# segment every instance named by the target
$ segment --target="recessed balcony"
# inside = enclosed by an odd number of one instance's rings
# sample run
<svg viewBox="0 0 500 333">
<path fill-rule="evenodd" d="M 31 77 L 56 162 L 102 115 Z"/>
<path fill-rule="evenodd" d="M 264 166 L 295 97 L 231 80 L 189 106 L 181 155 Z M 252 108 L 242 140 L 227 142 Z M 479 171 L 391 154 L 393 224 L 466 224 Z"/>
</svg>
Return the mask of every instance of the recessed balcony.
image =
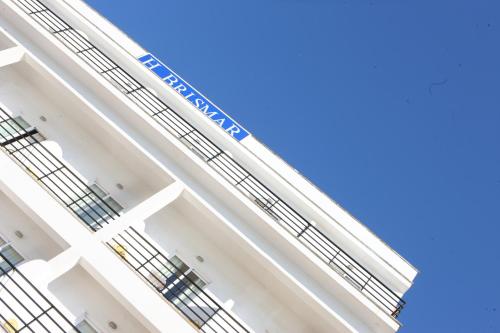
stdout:
<svg viewBox="0 0 500 333">
<path fill-rule="evenodd" d="M 146 234 L 132 227 L 113 238 L 108 244 L 127 264 L 160 294 L 195 326 L 205 332 L 226 332 L 239 333 L 250 332 L 239 318 L 225 309 L 216 296 L 206 289 L 207 284 L 197 271 L 184 262 L 178 255 L 170 255 L 153 242 Z"/>
<path fill-rule="evenodd" d="M 110 124 L 99 117 L 98 112 L 70 91 L 36 64 L 27 59 L 17 63 L 0 69 L 0 143 L 4 151 L 8 154 L 55 197 L 93 230 L 99 229 L 105 224 L 117 218 L 122 212 L 126 212 L 155 192 L 173 182 L 173 179 L 151 161 Z"/>
<path fill-rule="evenodd" d="M 20 271 L 2 254 L 0 254 L 0 261 L 2 261 L 0 272 L 1 276 L 0 305 L 0 322 L 4 332 L 13 333 L 23 331 L 61 333 L 74 332 L 75 327 L 72 320 L 65 316 L 60 310 L 47 296 L 47 293 L 43 292 L 32 283 L 28 277 Z"/>
<path fill-rule="evenodd" d="M 266 183 L 261 181 L 228 153 L 219 147 L 206 136 L 195 128 L 175 111 L 104 53 L 83 34 L 73 28 L 61 18 L 57 16 L 40 1 L 32 0 L 18 4 L 31 18 L 56 37 L 66 48 L 74 53 L 112 84 L 163 127 L 176 137 L 194 153 L 220 174 L 264 211 L 273 220 L 295 237 L 313 253 L 367 298 L 387 314 L 396 318 L 405 304 L 400 295 L 384 283 L 372 272 L 357 261 L 333 241 L 333 237 L 317 227 L 293 206 L 275 193 Z"/>
<path fill-rule="evenodd" d="M 62 240 L 55 241 L 7 197 L 4 193 L 0 191 L 0 243 L 0 325 L 6 332 L 17 332 L 21 331 L 42 332 L 50 331 L 56 333 L 69 332 L 72 328 L 72 322 L 62 313 L 58 309 L 34 283 L 31 279 L 35 277 L 40 281 L 46 277 L 40 272 L 47 272 L 50 261 L 69 247 Z"/>
<path fill-rule="evenodd" d="M 297 333 L 307 331 L 327 332 L 328 328 L 318 321 L 314 323 L 314 315 L 307 319 L 309 311 L 298 298 L 287 296 L 283 291 L 283 286 L 261 264 L 242 250 L 239 240 L 218 230 L 220 223 L 216 217 L 192 204 L 185 196 L 181 195 L 177 200 L 141 222 L 134 223 L 132 227 L 113 237 L 108 244 L 130 267 L 196 326 L 201 328 L 203 332 L 245 332 L 249 331 L 290 332 Z M 293 310 L 285 304 L 296 304 Z M 248 304 L 259 304 L 258 308 L 248 306 Z"/>
<path fill-rule="evenodd" d="M 76 327 L 83 332 L 105 332 L 117 330 L 120 332 L 129 333 L 148 332 L 148 330 L 136 319 L 131 315 L 129 311 L 114 298 L 112 294 L 100 284 L 79 264 L 70 270 L 49 283 L 48 290 L 58 304 L 68 312 Z"/>
<path fill-rule="evenodd" d="M 30 14 L 34 19 L 51 32 L 71 50 L 88 63 L 108 80 L 164 127 L 175 135 L 198 156 L 204 160 L 248 197 L 274 221 L 292 234 L 328 265 L 332 271 L 337 273 L 356 289 L 378 306 L 386 313 L 396 317 L 404 304 L 400 299 L 399 295 L 378 281 L 372 273 L 377 273 L 376 269 L 370 272 L 358 263 L 332 241 L 331 234 L 320 232 L 321 226 L 317 228 L 313 222 L 305 219 L 302 215 L 302 211 L 294 205 L 290 206 L 235 161 L 232 156 L 213 144 L 202 134 L 177 116 L 175 112 L 167 107 L 147 89 L 136 81 L 127 73 L 117 65 L 75 30 L 58 19 L 58 26 L 51 26 L 46 22 L 41 22 L 51 13 L 41 4 L 44 15 Z M 69 40 L 75 41 L 74 36 L 78 37 L 80 45 L 69 45 Z M 28 2 L 40 4 L 39 0 Z"/>
<path fill-rule="evenodd" d="M 0 190 L 0 252 L 13 264 L 21 267 L 25 270 L 32 271 L 40 271 L 46 263 L 61 253 L 69 247 L 67 243 L 60 239 L 54 239 L 54 234 L 49 234 L 44 230 L 34 221 L 29 217 L 2 192 Z"/>
</svg>

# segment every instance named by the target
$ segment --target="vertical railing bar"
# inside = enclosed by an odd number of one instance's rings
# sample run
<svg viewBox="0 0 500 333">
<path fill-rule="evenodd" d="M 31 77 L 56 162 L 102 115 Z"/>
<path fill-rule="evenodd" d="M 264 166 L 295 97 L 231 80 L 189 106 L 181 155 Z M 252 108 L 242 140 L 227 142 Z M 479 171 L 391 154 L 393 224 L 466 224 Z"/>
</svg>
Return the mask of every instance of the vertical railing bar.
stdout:
<svg viewBox="0 0 500 333">
<path fill-rule="evenodd" d="M 40 297 L 48 304 L 50 308 L 54 309 L 60 317 L 64 319 L 77 333 L 81 333 L 80 330 L 75 327 L 59 310 L 59 309 L 52 304 L 47 297 L 36 288 L 31 281 L 26 278 L 23 273 L 22 273 L 0 252 L 0 258 L 6 262 L 10 268 L 11 271 L 5 272 L 3 268 L 0 268 L 4 273 L 9 279 L 11 281 L 37 306 L 41 311 L 44 311 L 43 307 L 42 307 L 33 299 L 31 295 L 22 288 L 19 284 L 10 274 L 15 274 L 21 277 L 21 281 L 22 280 L 27 283 L 30 288 L 34 290 L 36 294 Z M 49 316 L 50 320 L 59 327 L 60 327 L 58 323 L 56 323 L 54 319 Z M 3 289 L 8 290 L 8 287 Z M 15 296 L 14 298 L 19 302 Z"/>
</svg>

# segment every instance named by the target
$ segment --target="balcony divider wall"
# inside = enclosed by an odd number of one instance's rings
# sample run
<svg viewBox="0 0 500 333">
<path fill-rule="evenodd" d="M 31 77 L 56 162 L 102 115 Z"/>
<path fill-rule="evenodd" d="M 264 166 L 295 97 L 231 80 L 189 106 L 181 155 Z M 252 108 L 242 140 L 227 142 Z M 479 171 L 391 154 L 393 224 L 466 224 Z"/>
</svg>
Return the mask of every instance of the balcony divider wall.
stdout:
<svg viewBox="0 0 500 333">
<path fill-rule="evenodd" d="M 99 73 L 164 128 L 176 137 L 228 181 L 249 198 L 289 233 L 293 235 L 315 254 L 381 309 L 396 318 L 406 304 L 404 300 L 338 246 L 327 236 L 251 174 L 242 166 L 172 109 L 88 40 L 84 35 L 73 28 L 39 0 L 12 0 L 26 13 L 90 66 Z"/>
</svg>

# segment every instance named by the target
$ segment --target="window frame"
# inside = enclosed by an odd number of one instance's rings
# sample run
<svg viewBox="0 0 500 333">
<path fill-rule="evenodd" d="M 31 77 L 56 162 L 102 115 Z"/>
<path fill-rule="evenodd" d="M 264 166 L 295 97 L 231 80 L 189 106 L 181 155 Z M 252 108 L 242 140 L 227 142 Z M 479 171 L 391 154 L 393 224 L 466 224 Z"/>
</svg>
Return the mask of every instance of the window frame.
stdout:
<svg viewBox="0 0 500 333">
<path fill-rule="evenodd" d="M 208 283 L 198 272 L 195 268 L 189 265 L 183 260 L 179 256 L 176 252 L 168 257 L 168 261 L 173 262 L 173 258 L 175 257 L 181 262 L 189 268 L 181 274 L 181 277 L 177 276 L 169 285 L 165 285 L 165 290 L 170 291 L 176 285 L 183 282 L 186 286 L 182 291 L 184 294 L 188 289 L 191 294 L 195 294 L 195 298 L 199 292 L 196 292 L 187 284 L 183 281 L 189 281 L 188 274 L 195 274 L 196 277 L 199 278 L 203 285 L 202 287 L 196 286 L 203 291 L 207 287 Z M 166 297 L 166 293 L 163 293 L 164 297 Z"/>
<path fill-rule="evenodd" d="M 93 228 L 97 226 L 101 226 L 104 220 L 95 221 L 91 218 L 87 220 L 91 215 L 92 217 L 92 212 L 96 205 L 95 199 L 91 199 L 91 201 L 87 202 L 85 197 L 88 196 L 94 195 L 108 206 L 115 210 L 115 207 L 105 200 L 112 199 L 121 209 L 116 211 L 116 217 L 120 216 L 120 215 L 125 209 L 123 205 L 119 202 L 107 191 L 100 185 L 96 182 L 92 182 L 91 184 L 87 184 L 88 189 L 90 189 L 89 193 L 88 193 L 78 200 L 71 205 L 75 205 L 78 201 L 83 199 L 85 203 L 84 207 L 77 206 L 79 207 L 74 211 L 75 215 L 79 217 L 86 224 L 90 227 Z M 90 212 L 85 210 L 86 209 L 90 210 Z M 109 212 L 106 211 L 109 216 Z"/>
<path fill-rule="evenodd" d="M 10 246 L 22 259 L 22 260 L 14 264 L 14 267 L 18 267 L 20 265 L 24 263 L 28 260 L 28 257 L 24 255 L 25 254 L 16 247 L 18 246 L 14 246 L 14 242 L 12 241 L 1 233 L 0 234 L 0 239 L 5 242 L 3 245 L 0 245 L 0 252 L 4 250 L 5 248 Z M 1 271 L 0 273 L 0 277 L 4 275 Z M 13 269 L 11 269 L 4 274 L 7 274 Z"/>
<path fill-rule="evenodd" d="M 106 333 L 108 332 L 100 328 L 96 323 L 91 320 L 87 312 L 84 312 L 84 313 L 77 317 L 74 322 L 74 326 L 78 329 L 80 328 L 76 327 L 83 322 L 87 322 L 89 326 L 93 329 L 98 333 Z"/>
<path fill-rule="evenodd" d="M 105 189 L 105 188 L 96 182 L 91 183 L 93 184 L 88 185 L 89 188 L 97 194 L 98 194 L 98 191 L 102 192 L 104 194 L 101 199 L 108 205 L 114 209 L 114 207 L 108 202 L 106 200 L 110 199 L 114 201 L 121 209 L 116 211 L 119 214 L 125 210 L 125 207 L 111 195 L 111 193 L 106 190 Z M 95 192 L 95 188 L 92 187 L 94 186 L 99 190 Z"/>
<path fill-rule="evenodd" d="M 32 135 L 34 139 L 38 141 L 38 142 L 42 142 L 46 140 L 46 137 L 33 125 L 26 121 L 22 115 L 11 115 L 12 120 L 8 120 L 5 122 L 9 123 L 9 121 L 13 121 L 16 125 L 16 127 L 18 123 L 20 125 L 20 129 L 16 129 L 16 131 L 20 131 L 29 132 L 36 129 L 37 133 L 33 135 Z M 0 124 L 0 129 L 3 129 L 7 132 L 8 136 L 6 137 L 10 137 L 14 138 L 10 132 L 4 128 L 3 124 Z M 10 125 L 11 127 L 15 127 L 11 124 Z M 23 125 L 27 125 L 26 127 Z"/>
<path fill-rule="evenodd" d="M 167 285 L 163 285 L 163 290 L 161 293 L 163 297 L 164 297 L 174 304 L 175 304 L 174 300 L 171 300 L 166 297 L 166 295 L 170 289 L 171 290 L 174 285 L 176 285 L 187 278 L 190 273 L 192 273 L 196 275 L 204 285 L 201 287 L 198 286 L 203 292 L 211 282 L 203 276 L 198 270 L 190 265 L 175 251 L 173 254 L 168 254 L 164 256 L 168 259 L 166 263 L 162 263 L 162 265 L 170 265 L 170 262 L 176 262 L 172 259 L 175 257 L 181 262 L 188 268 L 186 271 L 181 274 L 181 277 L 177 276 L 174 280 Z M 155 276 L 154 273 L 150 273 L 147 279 L 149 281 L 154 285 L 156 290 L 159 289 L 157 284 L 151 281 L 158 280 L 158 276 Z M 195 298 L 199 294 L 195 292 L 188 286 L 183 291 L 183 292 L 187 289 L 191 290 L 191 293 L 195 293 Z M 171 265 L 176 269 L 178 268 L 175 265 Z M 171 275 L 176 275 L 175 273 Z"/>
</svg>

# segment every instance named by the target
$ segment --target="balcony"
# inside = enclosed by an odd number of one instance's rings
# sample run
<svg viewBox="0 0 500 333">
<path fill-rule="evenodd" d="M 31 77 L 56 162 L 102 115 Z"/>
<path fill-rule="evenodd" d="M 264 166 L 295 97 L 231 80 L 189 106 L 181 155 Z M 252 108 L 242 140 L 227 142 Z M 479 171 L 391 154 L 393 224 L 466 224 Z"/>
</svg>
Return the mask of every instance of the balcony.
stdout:
<svg viewBox="0 0 500 333">
<path fill-rule="evenodd" d="M 116 202 L 107 201 L 102 198 L 103 191 L 94 186 L 89 186 L 63 162 L 55 156 L 44 143 L 45 139 L 35 128 L 31 128 L 21 117 L 12 118 L 4 111 L 0 109 L 0 135 L 2 148 L 38 182 L 43 185 L 46 189 L 93 230 L 97 230 L 117 217 L 122 209 Z"/>
<path fill-rule="evenodd" d="M 113 295 L 94 278 L 83 266 L 83 264 L 77 264 L 68 271 L 55 279 L 48 284 L 48 290 L 55 300 L 64 305 L 64 307 L 74 320 L 76 326 L 81 329 L 82 333 L 87 332 L 108 332 L 118 328 L 120 332 L 134 333 L 141 332 L 148 332 L 150 331 L 121 304 L 115 299 Z"/>
<path fill-rule="evenodd" d="M 116 253 L 123 260 L 169 302 L 174 306 L 190 321 L 203 332 L 232 332 L 237 333 L 250 332 L 235 316 L 224 309 L 212 294 L 205 290 L 206 284 L 198 274 L 178 257 L 174 255 L 169 257 L 159 247 L 155 246 L 148 236 L 132 227 L 111 239 L 108 244 Z"/>
<path fill-rule="evenodd" d="M 30 208 L 20 207 L 0 190 L 0 332 L 29 332 L 44 333 L 95 332 L 87 329 L 91 327 L 96 332 L 109 332 L 112 325 L 118 327 L 120 332 L 133 333 L 149 331 L 131 313 L 122 300 L 118 301 L 110 291 L 110 287 L 91 275 L 92 270 L 73 248 L 67 243 L 41 219 L 34 220 L 25 213 Z"/>
<path fill-rule="evenodd" d="M 16 266 L 21 266 L 24 272 L 36 272 L 49 261 L 64 251 L 68 246 L 62 242 L 56 243 L 11 201 L 0 191 L 0 243 L 0 326 L 7 332 L 29 331 L 34 332 L 68 332 L 74 327 L 72 323 L 47 297 L 42 291 L 33 284 Z"/>
<path fill-rule="evenodd" d="M 280 274 L 270 270 L 268 262 L 234 230 L 196 197 L 186 191 L 152 215 L 131 222 L 130 228 L 108 239 L 108 245 L 115 253 L 117 257 L 123 260 L 166 301 L 176 307 L 184 316 L 204 332 L 287 332 L 292 333 L 309 332 L 330 332 L 333 327 L 340 332 L 344 332 L 334 319 L 325 320 L 303 298 L 303 294 L 297 295 L 296 286 L 288 281 L 282 282 Z"/>
<path fill-rule="evenodd" d="M 0 68 L 0 93 L 3 97 L 0 101 L 0 145 L 2 149 L 54 197 L 92 230 L 96 231 L 117 218 L 160 189 L 173 182 L 172 178 L 152 162 L 109 123 L 99 118 L 98 112 L 89 104 L 72 93 L 34 60 L 27 55 L 21 62 Z"/>
<path fill-rule="evenodd" d="M 4 331 L 11 333 L 23 331 L 40 332 L 66 333 L 71 331 L 80 332 L 67 317 L 65 317 L 59 309 L 43 294 L 2 254 L 0 254 L 0 300 L 0 318 Z"/>
<path fill-rule="evenodd" d="M 127 310 L 117 303 L 109 293 L 101 286 L 85 271 L 81 267 L 77 266 L 61 277 L 50 283 L 48 292 L 42 293 L 7 257 L 0 253 L 0 319 L 2 327 L 7 333 L 12 333 L 24 331 L 35 332 L 65 333 L 72 332 L 102 332 L 105 327 L 115 328 L 120 327 L 120 331 L 129 333 L 144 332 L 149 331 L 130 315 Z"/>
<path fill-rule="evenodd" d="M 297 239 L 315 255 L 357 289 L 363 295 L 392 317 L 396 318 L 406 304 L 401 298 L 374 275 L 343 250 L 322 231 L 248 171 L 228 154 L 195 128 L 142 84 L 129 74 L 83 35 L 73 28 L 38 0 L 15 1 L 15 3 L 44 28 L 51 33 L 65 46 L 73 52 L 126 96 L 166 130 L 175 136 L 194 153 L 245 195 L 274 221 Z"/>
</svg>

